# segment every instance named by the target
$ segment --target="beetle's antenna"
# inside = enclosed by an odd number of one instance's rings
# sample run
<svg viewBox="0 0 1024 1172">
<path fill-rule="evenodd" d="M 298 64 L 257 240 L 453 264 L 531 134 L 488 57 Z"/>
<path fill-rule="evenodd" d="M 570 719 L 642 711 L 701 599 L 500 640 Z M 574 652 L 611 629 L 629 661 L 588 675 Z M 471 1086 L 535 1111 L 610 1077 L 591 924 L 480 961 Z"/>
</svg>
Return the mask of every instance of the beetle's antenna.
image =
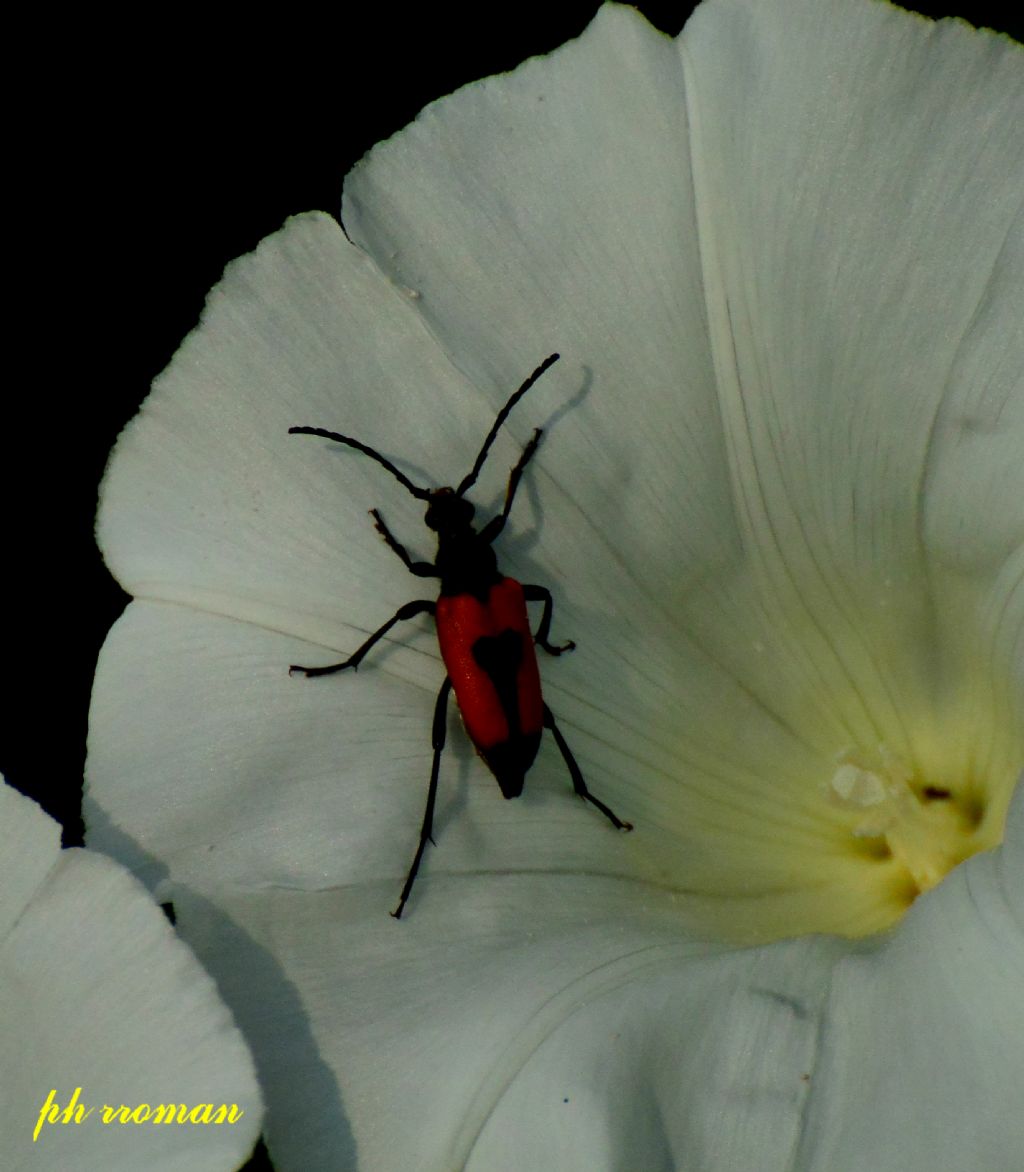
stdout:
<svg viewBox="0 0 1024 1172">
<path fill-rule="evenodd" d="M 430 490 L 416 486 L 392 463 L 375 450 L 352 438 L 320 428 L 305 426 L 289 427 L 289 434 L 298 434 L 313 435 L 346 445 L 370 457 L 385 468 L 416 498 L 422 500 L 430 500 Z"/>
<path fill-rule="evenodd" d="M 498 414 L 489 432 L 470 472 L 463 480 L 456 491 L 456 495 L 460 497 L 474 484 L 484 464 L 487 454 L 501 427 L 516 404 L 540 378 L 560 357 L 559 353 L 554 353 L 544 360 L 519 388 L 512 395 Z"/>
</svg>

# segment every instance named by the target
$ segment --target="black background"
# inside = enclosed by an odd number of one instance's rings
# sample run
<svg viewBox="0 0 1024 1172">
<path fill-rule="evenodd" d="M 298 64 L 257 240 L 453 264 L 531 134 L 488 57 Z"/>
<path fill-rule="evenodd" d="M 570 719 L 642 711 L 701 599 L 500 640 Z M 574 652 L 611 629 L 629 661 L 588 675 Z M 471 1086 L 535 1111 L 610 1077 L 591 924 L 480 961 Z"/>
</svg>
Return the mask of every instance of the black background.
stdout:
<svg viewBox="0 0 1024 1172">
<path fill-rule="evenodd" d="M 260 24 L 252 14 L 233 28 L 184 23 L 178 9 L 162 23 L 158 7 L 133 25 L 129 17 L 63 16 L 59 28 L 23 27 L 8 49 L 26 77 L 9 103 L 7 257 L 9 381 L 5 389 L 2 469 L 4 480 L 3 574 L 7 692 L 0 729 L 0 772 L 65 825 L 65 846 L 81 843 L 79 804 L 91 676 L 103 635 L 128 601 L 104 569 L 91 537 L 96 489 L 112 443 L 200 313 L 205 295 L 230 259 L 249 250 L 293 213 L 317 208 L 338 214 L 343 176 L 363 153 L 412 119 L 423 104 L 478 77 L 512 68 L 527 56 L 547 52 L 584 29 L 599 4 L 569 0 L 511 6 L 361 5 L 357 16 L 292 5 Z M 920 6 L 929 15 L 954 15 L 1019 35 L 994 3 Z M 637 5 L 659 28 L 677 33 L 693 5 L 650 2 Z"/>
</svg>

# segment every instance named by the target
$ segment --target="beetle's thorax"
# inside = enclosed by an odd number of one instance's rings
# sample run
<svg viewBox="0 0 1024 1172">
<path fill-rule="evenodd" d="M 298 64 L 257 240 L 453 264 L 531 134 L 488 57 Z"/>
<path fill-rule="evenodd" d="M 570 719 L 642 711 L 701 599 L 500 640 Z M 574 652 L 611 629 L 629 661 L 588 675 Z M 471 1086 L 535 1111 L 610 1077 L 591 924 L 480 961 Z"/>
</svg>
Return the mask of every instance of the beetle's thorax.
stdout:
<svg viewBox="0 0 1024 1172">
<path fill-rule="evenodd" d="M 471 503 L 460 497 L 450 488 L 440 488 L 431 494 L 425 523 L 437 533 L 438 546 L 435 564 L 441 579 L 441 595 L 450 596 L 467 593 L 485 601 L 492 586 L 501 579 L 495 554 L 490 544 L 477 533 L 472 523 L 474 509 Z"/>
</svg>

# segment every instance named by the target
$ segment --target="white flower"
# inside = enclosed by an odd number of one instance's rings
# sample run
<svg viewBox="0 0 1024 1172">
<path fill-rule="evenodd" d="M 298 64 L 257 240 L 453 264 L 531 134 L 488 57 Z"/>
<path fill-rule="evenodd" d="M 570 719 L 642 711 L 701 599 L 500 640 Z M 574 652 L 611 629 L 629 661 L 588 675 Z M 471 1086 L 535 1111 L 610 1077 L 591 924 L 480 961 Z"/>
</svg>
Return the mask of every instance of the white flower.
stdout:
<svg viewBox="0 0 1024 1172">
<path fill-rule="evenodd" d="M 0 819 L 5 835 L 0 857 L 0 1031 L 4 1057 L 0 1070 L 0 1145 L 5 1169 L 205 1169 L 229 1172 L 244 1160 L 258 1137 L 263 1109 L 251 1055 L 211 981 L 146 892 L 118 864 L 89 850 L 60 850 L 60 826 L 0 779 Z"/>
<path fill-rule="evenodd" d="M 300 216 L 227 271 L 194 332 L 119 443 L 106 478 L 99 533 L 109 565 L 137 599 L 110 635 L 97 672 L 90 755 L 90 841 L 115 852 L 175 903 L 185 935 L 217 976 L 255 1049 L 270 1102 L 267 1143 L 281 1168 L 452 1169 L 1013 1169 L 1024 1152 L 1019 1096 L 1024 1040 L 1024 934 L 1020 920 L 1024 802 L 1003 826 L 1024 753 L 1024 437 L 1021 191 L 1024 70 L 1010 41 L 859 0 L 710 0 L 673 43 L 625 8 L 606 7 L 580 41 L 432 106 L 349 176 L 341 230 L 325 215 Z M 547 429 L 498 550 L 507 572 L 554 588 L 554 638 L 575 638 L 575 654 L 543 664 L 546 694 L 595 792 L 637 828 L 625 837 L 573 797 L 555 746 L 544 745 L 521 800 L 506 803 L 461 736 L 451 733 L 434 836 L 405 921 L 388 918 L 415 844 L 430 763 L 429 717 L 442 672 L 426 621 L 376 649 L 358 675 L 289 679 L 286 665 L 337 662 L 422 588 L 372 532 L 365 510 L 378 505 L 399 539 L 429 557 L 421 509 L 377 464 L 348 450 L 285 434 L 295 424 L 345 431 L 397 461 L 419 483 L 457 483 L 506 395 L 553 350 L 563 357 L 514 412 L 473 495 L 484 516 L 500 508 L 503 480 L 534 425 Z"/>
</svg>

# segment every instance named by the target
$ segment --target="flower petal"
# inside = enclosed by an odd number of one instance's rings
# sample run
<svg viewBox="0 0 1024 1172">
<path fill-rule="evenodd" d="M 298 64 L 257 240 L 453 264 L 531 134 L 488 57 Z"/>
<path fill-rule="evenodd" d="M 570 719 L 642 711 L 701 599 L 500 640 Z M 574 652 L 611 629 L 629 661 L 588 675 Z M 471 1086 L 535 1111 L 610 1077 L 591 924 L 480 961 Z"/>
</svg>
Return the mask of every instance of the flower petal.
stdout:
<svg viewBox="0 0 1024 1172">
<path fill-rule="evenodd" d="M 324 658 L 321 649 L 247 623 L 163 603 L 135 602 L 114 627 L 102 651 L 94 689 L 85 809 L 90 845 L 116 855 L 166 899 L 181 885 L 213 897 L 220 890 L 284 888 L 321 889 L 388 881 L 376 910 L 383 918 L 394 907 L 417 841 L 431 768 L 430 720 L 443 670 L 424 634 L 360 670 L 322 679 L 290 678 L 287 665 Z M 433 897 L 433 875 L 579 870 L 624 873 L 659 881 L 643 852 L 576 797 L 553 741 L 544 742 L 522 798 L 508 803 L 473 752 L 451 706 L 434 832 L 437 848 L 428 849 L 411 910 Z"/>
<path fill-rule="evenodd" d="M 276 891 L 199 900 L 183 892 L 178 907 L 186 932 L 232 1002 L 254 1047 L 271 1103 L 269 1145 L 279 1168 L 469 1168 L 660 1169 L 699 1172 L 903 1168 L 911 1172 L 956 1172 L 971 1165 L 1011 1172 L 1022 1149 L 1018 1092 L 1024 989 L 1023 871 L 1024 791 L 1021 785 L 1003 848 L 970 860 L 917 902 L 893 936 L 859 944 L 815 936 L 736 952 L 695 942 L 680 934 L 675 898 L 603 877 L 512 874 L 437 878 L 439 898 L 399 925 L 379 913 L 387 893 L 380 885 L 314 893 Z"/>
<path fill-rule="evenodd" d="M 977 811 L 977 844 L 997 842 L 1022 741 L 1020 706 L 1003 649 L 1024 639 L 1024 593 L 1011 560 L 985 594 L 924 560 L 915 536 L 909 552 L 892 544 L 894 518 L 820 527 L 828 496 L 858 494 L 865 469 L 843 449 L 826 469 L 804 453 L 809 420 L 816 444 L 833 432 L 827 413 L 878 430 L 852 446 L 862 454 L 900 441 L 904 423 L 922 420 L 911 411 L 890 435 L 878 415 L 887 385 L 834 363 L 834 346 L 851 347 L 842 313 L 772 349 L 776 326 L 740 341 L 714 334 L 733 283 L 752 312 L 771 297 L 747 280 L 744 239 L 769 269 L 780 264 L 750 193 L 739 193 L 750 144 L 742 91 L 720 93 L 721 75 L 758 73 L 747 59 L 763 39 L 767 61 L 759 66 L 781 107 L 807 120 L 818 110 L 814 95 L 828 82 L 855 94 L 860 76 L 824 45 L 826 78 L 804 49 L 721 0 L 678 47 L 624 9 L 608 9 L 580 41 L 514 74 L 466 89 L 374 153 L 349 184 L 356 235 L 361 226 L 393 283 L 321 216 L 302 217 L 234 265 L 189 340 L 117 447 L 104 489 L 100 534 L 113 566 L 141 595 L 185 602 L 346 651 L 408 599 L 393 557 L 358 519 L 369 501 L 386 500 L 388 521 L 412 532 L 417 508 L 376 465 L 305 437 L 286 437 L 293 421 L 335 422 L 390 452 L 379 419 L 411 432 L 433 468 L 468 465 L 491 412 L 433 346 L 423 320 L 498 402 L 544 327 L 557 319 L 568 330 L 563 360 L 531 401 L 547 420 L 555 404 L 569 405 L 531 470 L 537 525 L 526 533 L 523 510 L 501 546 L 509 570 L 527 579 L 554 580 L 580 649 L 551 670 L 547 693 L 597 794 L 648 833 L 604 862 L 611 869 L 670 884 L 710 911 L 705 930 L 722 931 L 721 896 L 734 900 L 730 931 L 749 940 L 796 930 L 866 932 L 888 923 L 917 891 L 898 865 L 865 864 L 854 816 L 826 798 L 838 753 L 881 742 L 934 785 L 963 788 L 965 808 Z M 869 144 L 867 174 L 893 171 L 878 107 L 868 127 L 821 142 L 808 175 L 840 200 L 827 153 Z M 519 312 L 484 313 L 495 343 L 473 324 L 455 328 L 463 290 L 486 310 L 502 275 L 531 265 L 542 275 Z M 754 152 L 779 233 L 812 265 L 815 233 L 789 215 L 787 169 Z M 865 53 L 895 31 L 918 53 L 926 25 L 898 14 L 839 5 Z M 394 654 L 394 674 L 432 688 L 425 655 Z M 689 192 L 695 179 L 730 227 L 720 240 Z M 681 126 L 727 140 L 691 160 Z M 804 381 L 812 353 L 835 375 L 817 394 Z M 489 467 L 493 500 L 519 419 Z M 621 208 L 658 192 L 651 214 L 622 223 Z M 565 280 L 572 273 L 595 291 L 578 306 Z M 509 230 L 510 192 L 532 232 Z M 403 409 L 380 410 L 402 387 L 418 387 Z M 565 200 L 567 167 L 579 177 L 582 202 Z M 427 271 L 426 252 L 449 234 L 438 269 Z M 940 201 L 929 220 L 949 230 L 953 211 Z M 941 164 L 930 159 L 925 186 L 942 191 Z M 695 80 L 680 84 L 681 69 L 701 49 Z M 366 231 L 391 215 L 394 240 Z M 612 313 L 633 313 L 624 333 L 610 329 Z M 927 378 L 909 399 L 937 402 Z M 977 162 L 1001 192 L 990 152 Z M 435 206 L 425 243 L 415 218 Z M 837 546 L 839 527 L 869 551 Z M 776 435 L 775 414 L 803 405 Z M 879 84 L 903 85 L 892 69 L 879 67 Z M 909 96 L 902 125 L 923 120 Z M 801 4 L 782 5 L 780 20 L 793 22 Z M 847 295 L 858 306 L 870 277 Z M 381 383 L 381 398 L 353 392 Z"/>
<path fill-rule="evenodd" d="M 101 491 L 98 537 L 109 567 L 134 596 L 176 602 L 288 632 L 329 647 L 354 649 L 360 638 L 352 623 L 375 620 L 359 613 L 359 600 L 377 604 L 386 619 L 407 597 L 408 579 L 372 530 L 366 509 L 381 501 L 396 532 L 422 533 L 422 509 L 381 468 L 351 451 L 310 436 L 289 436 L 288 427 L 308 425 L 346 431 L 396 457 L 421 484 L 447 475 L 451 465 L 430 463 L 438 449 L 467 470 L 491 418 L 424 329 L 410 297 L 379 274 L 372 261 L 349 243 L 336 222 L 321 213 L 295 217 L 251 254 L 232 263 L 208 299 L 201 323 L 184 343 L 115 447 Z M 402 398 L 414 393 L 431 401 L 432 410 L 416 412 L 412 428 L 403 421 Z M 395 447 L 411 433 L 418 441 L 406 454 Z"/>
<path fill-rule="evenodd" d="M 597 742 L 643 713 L 646 746 L 629 787 L 634 821 L 669 827 L 688 849 L 664 864 L 688 890 L 784 883 L 785 873 L 815 883 L 815 856 L 856 874 L 862 868 L 853 815 L 828 801 L 829 782 L 844 751 L 885 749 L 907 763 L 918 787 L 952 788 L 978 828 L 965 850 L 997 842 L 1024 745 L 1019 673 L 1024 642 L 1021 367 L 1020 187 L 1024 107 L 1018 49 L 1006 39 L 851 0 L 712 0 L 696 13 L 676 47 L 626 9 L 604 8 L 583 37 L 549 57 L 451 96 L 368 156 L 346 183 L 345 226 L 395 280 L 416 287 L 428 326 L 481 382 L 533 337 L 546 337 L 592 379 L 549 450 L 538 561 L 567 572 L 569 598 L 603 618 L 600 659 L 587 663 L 587 701 L 559 709 Z M 817 918 L 777 917 L 792 930 L 868 931 L 892 921 L 914 889 L 899 866 L 870 867 L 875 912 L 837 904 Z M 714 850 L 720 868 L 703 870 L 701 850 L 741 805 L 751 816 L 739 850 Z M 785 861 L 765 844 L 804 841 Z M 979 535 L 953 553 L 957 533 L 968 525 Z M 671 801 L 665 775 L 681 781 Z"/>
<path fill-rule="evenodd" d="M 1020 176 L 1024 171 L 1024 80 L 1019 45 L 953 21 L 934 25 L 882 5 L 798 1 L 754 5 L 719 0 L 696 13 L 681 41 L 693 102 L 695 179 L 710 321 L 727 441 L 753 584 L 777 637 L 749 678 L 759 695 L 774 681 L 779 715 L 815 724 L 835 747 L 886 745 L 925 784 L 951 789 L 985 814 L 984 846 L 997 842 L 1024 748 L 1019 672 L 1024 628 L 1021 558 L 1024 535 L 1024 381 L 1024 267 Z"/>
<path fill-rule="evenodd" d="M 421 122 L 443 121 L 452 130 L 440 147 L 429 137 L 424 150 L 433 158 L 467 155 L 467 167 L 454 172 L 470 186 L 447 195 L 461 209 L 479 185 L 505 179 L 505 167 L 532 177 L 556 193 L 545 209 L 526 190 L 521 211 L 554 273 L 545 316 L 564 322 L 575 349 L 545 380 L 543 404 L 560 401 L 572 409 L 553 427 L 532 472 L 542 521 L 526 543 L 503 539 L 502 555 L 511 571 L 528 580 L 564 580 L 579 651 L 550 675 L 552 708 L 569 730 L 594 789 L 650 834 L 642 860 L 664 880 L 704 897 L 727 877 L 735 894 L 759 885 L 788 893 L 794 886 L 790 860 L 765 863 L 761 847 L 796 833 L 813 853 L 835 834 L 835 812 L 825 805 L 811 818 L 804 813 L 807 778 L 816 785 L 824 769 L 818 756 L 775 711 L 705 649 L 706 633 L 681 602 L 702 581 L 717 584 L 739 560 L 708 351 L 695 226 L 686 212 L 690 175 L 682 107 L 678 59 L 673 44 L 625 10 L 612 9 L 582 40 L 549 59 L 462 93 Z M 474 348 L 450 341 L 479 386 L 500 384 L 514 366 L 496 313 L 494 343 L 480 335 Z M 568 171 L 583 176 L 583 194 L 611 193 L 574 233 L 565 219 L 580 208 L 563 203 Z M 618 386 L 631 392 L 595 394 L 579 356 L 618 364 Z M 595 305 L 568 307 L 567 273 L 594 279 Z M 424 278 L 417 305 L 431 325 L 434 299 L 460 284 L 454 272 L 441 290 Z M 385 169 L 372 193 L 386 213 L 399 169 Z M 507 222 L 484 203 L 464 208 L 488 232 Z M 621 208 L 642 195 L 651 202 L 651 214 L 622 226 Z M 487 118 L 492 102 L 509 141 L 499 161 Z M 394 142 L 395 150 L 418 150 L 419 122 Z M 590 261 L 590 248 L 609 248 L 607 281 Z M 610 321 L 625 310 L 632 313 L 623 347 Z M 679 373 L 693 371 L 693 392 L 681 411 Z M 749 811 L 750 796 L 768 789 L 772 803 Z M 545 138 L 535 133 L 539 97 L 543 97 Z M 759 899 L 742 931 L 764 919 Z M 453 221 L 449 249 L 462 258 Z M 491 475 L 499 478 L 507 465 L 496 455 Z M 529 152 L 545 153 L 539 169 L 529 163 Z M 470 168 L 469 145 L 485 152 Z M 743 844 L 730 854 L 721 849 L 730 838 Z M 525 124 L 519 130 L 509 120 L 517 108 Z M 526 257 L 505 258 L 509 274 Z M 644 369 L 637 371 L 634 353 L 645 353 Z M 665 785 L 686 773 L 688 786 Z M 418 212 L 434 202 L 428 188 Z M 615 182 L 634 186 L 617 196 Z"/>
<path fill-rule="evenodd" d="M 507 75 L 468 87 L 425 110 L 409 128 L 372 151 L 345 182 L 345 227 L 395 280 L 418 290 L 422 317 L 453 352 L 505 377 L 509 355 L 539 336 L 593 369 L 592 398 L 603 394 L 617 419 L 600 470 L 619 490 L 646 492 L 645 477 L 609 477 L 609 460 L 650 471 L 640 455 L 628 462 L 637 422 L 670 393 L 677 400 L 671 440 L 698 502 L 673 491 L 674 515 L 696 523 L 725 451 L 706 439 L 724 421 L 738 514 L 722 512 L 749 541 L 750 474 L 767 476 L 767 507 L 781 524 L 792 516 L 801 488 L 813 488 L 813 532 L 832 544 L 865 530 L 849 514 L 882 516 L 913 538 L 923 464 L 951 490 L 958 477 L 935 448 L 951 448 L 967 415 L 994 440 L 991 463 L 949 455 L 981 483 L 1001 484 L 998 500 L 1020 500 L 1021 473 L 1008 444 L 1015 417 L 998 410 L 1019 393 L 1020 199 L 1022 85 L 1016 46 L 957 22 L 932 23 L 890 7 L 844 0 L 713 0 L 700 8 L 674 44 L 629 9 L 607 5 L 580 39 Z M 888 542 L 839 552 L 844 563 L 888 555 Z M 995 552 L 1017 545 L 1019 529 L 1007 524 Z M 804 445 L 809 411 L 818 445 Z M 937 499 L 928 527 L 948 516 Z M 666 511 L 651 491 L 654 519 Z M 749 446 L 761 461 L 743 460 Z"/>
<path fill-rule="evenodd" d="M 546 378 L 550 402 L 561 407 L 538 456 L 546 518 L 536 544 L 554 569 L 570 568 L 584 598 L 609 607 L 621 582 L 646 594 L 654 616 L 674 625 L 671 602 L 688 576 L 709 573 L 736 553 L 701 281 L 683 75 L 675 44 L 627 7 L 606 6 L 580 38 L 507 74 L 474 84 L 429 107 L 404 131 L 374 149 L 346 179 L 343 208 L 345 228 L 395 281 L 417 290 L 417 310 L 466 372 L 496 401 L 525 350 L 562 352 L 563 360 Z M 629 628 L 642 625 L 624 612 L 616 616 Z"/>
<path fill-rule="evenodd" d="M 271 1104 L 267 1143 L 278 1168 L 311 1170 L 355 1166 L 379 1169 L 522 1168 L 609 1169 L 786 1169 L 800 1126 L 830 966 L 846 945 L 816 938 L 732 954 L 681 937 L 673 897 L 595 876 L 517 874 L 437 879 L 441 900 L 399 924 L 380 914 L 381 886 L 314 893 L 278 892 L 178 902 L 181 923 L 231 1001 L 253 1045 Z"/>
<path fill-rule="evenodd" d="M 109 858 L 80 849 L 54 850 L 57 826 L 30 801 L 5 785 L 0 788 L 0 816 L 7 840 L 0 861 L 0 891 L 5 892 L 5 931 L 0 934 L 0 1034 L 4 1041 L 4 1060 L 0 1078 L 0 1131 L 16 1166 L 68 1167 L 232 1169 L 246 1157 L 259 1134 L 262 1106 L 249 1052 L 212 982 L 138 883 Z M 166 1104 L 239 1106 L 238 1121 L 218 1125 L 102 1122 L 102 1108 Z M 80 1123 L 45 1121 L 34 1141 L 32 1136 L 51 1091 L 63 1111 L 78 1086 L 83 1110 L 93 1109 Z M 25 865 L 26 843 L 42 844 L 46 869 Z M 9 924 L 10 890 L 19 890 L 20 914 Z M 25 892 L 24 874 L 39 880 L 31 894 Z"/>
</svg>

